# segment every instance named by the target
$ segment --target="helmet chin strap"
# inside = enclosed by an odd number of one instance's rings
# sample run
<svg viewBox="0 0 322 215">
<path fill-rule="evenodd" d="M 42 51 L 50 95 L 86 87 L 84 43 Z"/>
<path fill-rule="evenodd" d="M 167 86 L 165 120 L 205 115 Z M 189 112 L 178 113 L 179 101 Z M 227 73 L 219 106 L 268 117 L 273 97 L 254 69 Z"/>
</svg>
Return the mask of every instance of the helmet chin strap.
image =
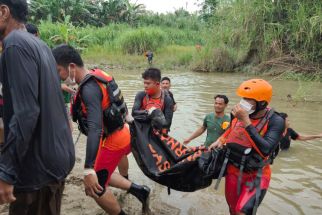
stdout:
<svg viewBox="0 0 322 215">
<path fill-rule="evenodd" d="M 258 102 L 257 100 L 256 102 L 256 107 L 255 111 L 251 114 L 250 115 L 251 118 L 255 116 L 258 112 L 264 110 L 268 105 L 268 103 L 264 101 Z"/>
</svg>

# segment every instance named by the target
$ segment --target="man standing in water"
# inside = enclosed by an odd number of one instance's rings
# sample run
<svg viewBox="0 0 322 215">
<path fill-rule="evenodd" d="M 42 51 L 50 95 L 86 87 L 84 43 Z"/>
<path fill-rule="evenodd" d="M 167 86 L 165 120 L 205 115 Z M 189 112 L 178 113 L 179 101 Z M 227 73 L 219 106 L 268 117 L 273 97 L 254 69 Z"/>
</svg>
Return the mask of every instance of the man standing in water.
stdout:
<svg viewBox="0 0 322 215">
<path fill-rule="evenodd" d="M 177 105 L 174 98 L 173 94 L 170 90 L 171 86 L 171 81 L 169 77 L 163 77 L 161 80 L 161 89 L 167 92 L 168 92 L 168 93 L 171 98 L 173 102 L 173 111 L 174 113 L 177 109 Z"/>
<path fill-rule="evenodd" d="M 152 65 L 153 61 L 153 52 L 149 50 L 150 51 L 145 52 L 145 56 L 147 57 L 148 63 L 150 65 Z"/>
<path fill-rule="evenodd" d="M 256 214 L 257 208 L 263 199 L 268 189 L 271 176 L 270 164 L 275 157 L 274 153 L 277 148 L 285 127 L 283 118 L 268 107 L 272 96 L 272 86 L 264 80 L 260 79 L 252 79 L 242 83 L 237 90 L 237 95 L 242 98 L 239 104 L 235 105 L 232 111 L 234 118 L 230 127 L 217 141 L 209 147 L 214 148 L 222 147 L 225 143 L 227 152 L 223 167 L 228 162 L 226 173 L 225 188 L 225 196 L 230 210 L 230 214 Z"/>
<path fill-rule="evenodd" d="M 290 123 L 288 117 L 289 116 L 285 113 L 280 113 L 280 115 L 285 121 L 285 125 L 286 129 L 283 135 L 283 137 L 280 141 L 280 149 L 283 150 L 287 150 L 290 148 L 291 140 L 307 141 L 310 140 L 322 138 L 322 134 L 314 135 L 303 135 L 298 133 L 290 127 Z"/>
<path fill-rule="evenodd" d="M 46 44 L 26 31 L 24 24 L 27 14 L 27 0 L 0 0 L 0 38 L 3 43 L 3 52 L 1 57 L 0 76 L 3 88 L 4 107 L 4 141 L 0 158 L 0 204 L 11 203 L 9 210 L 9 215 L 25 215 L 29 214 L 40 215 L 59 215 L 65 179 L 73 167 L 75 162 L 74 147 L 62 96 L 54 57 Z"/>
<path fill-rule="evenodd" d="M 161 71 L 156 68 L 149 68 L 142 73 L 142 77 L 144 81 L 144 91 L 137 92 L 133 106 L 132 111 L 132 115 L 134 116 L 141 113 L 142 111 L 150 114 L 155 109 L 159 109 L 163 112 L 166 122 L 166 126 L 165 124 L 163 130 L 166 134 L 170 129 L 171 125 L 173 116 L 173 101 L 168 93 L 164 92 L 160 87 L 161 75 Z"/>
<path fill-rule="evenodd" d="M 212 113 L 207 114 L 204 119 L 203 125 L 196 130 L 188 139 L 184 140 L 183 144 L 188 144 L 194 139 L 198 137 L 204 133 L 207 129 L 207 135 L 206 140 L 204 144 L 207 147 L 218 139 L 225 131 L 229 126 L 230 122 L 230 117 L 224 113 L 229 101 L 226 95 L 216 95 L 214 98 L 214 112 Z"/>
<path fill-rule="evenodd" d="M 114 172 L 122 157 L 126 156 L 131 151 L 129 126 L 125 123 L 124 119 L 127 111 L 121 92 L 114 80 L 113 77 L 98 69 L 90 71 L 85 68 L 82 58 L 79 54 L 73 47 L 66 45 L 61 45 L 53 49 L 53 53 L 56 60 L 59 74 L 62 80 L 77 83 L 79 86 L 73 106 L 73 119 L 78 121 L 80 129 L 87 137 L 86 154 L 84 176 L 85 193 L 95 199 L 99 206 L 109 214 L 114 215 L 124 215 L 125 213 L 121 208 L 108 185 L 122 189 L 127 191 L 139 199 L 142 203 L 144 208 L 146 208 L 150 189 L 146 186 L 141 186 L 131 182 L 123 177 L 119 174 Z"/>
</svg>

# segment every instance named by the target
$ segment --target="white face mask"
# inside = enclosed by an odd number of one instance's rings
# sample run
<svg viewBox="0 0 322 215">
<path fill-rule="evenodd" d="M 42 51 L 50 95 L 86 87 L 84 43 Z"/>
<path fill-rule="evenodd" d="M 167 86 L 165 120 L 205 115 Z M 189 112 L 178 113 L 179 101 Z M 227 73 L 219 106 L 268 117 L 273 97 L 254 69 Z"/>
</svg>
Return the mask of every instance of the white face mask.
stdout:
<svg viewBox="0 0 322 215">
<path fill-rule="evenodd" d="M 68 70 L 69 74 L 65 81 L 63 82 L 67 85 L 70 85 L 71 86 L 76 84 L 75 79 L 75 75 L 74 73 L 74 78 L 73 79 L 70 77 L 71 75 L 70 67 L 68 67 Z"/>
<path fill-rule="evenodd" d="M 244 99 L 241 99 L 240 103 L 239 103 L 242 109 L 243 109 L 248 112 L 249 116 L 250 115 L 256 111 L 252 109 L 253 107 L 253 105 L 248 102 Z"/>
</svg>

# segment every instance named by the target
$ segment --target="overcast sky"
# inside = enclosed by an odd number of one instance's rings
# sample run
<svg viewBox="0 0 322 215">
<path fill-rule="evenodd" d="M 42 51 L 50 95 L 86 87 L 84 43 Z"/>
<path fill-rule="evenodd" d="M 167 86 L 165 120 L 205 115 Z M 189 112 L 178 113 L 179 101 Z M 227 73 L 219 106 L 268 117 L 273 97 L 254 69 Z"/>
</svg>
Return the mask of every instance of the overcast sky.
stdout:
<svg viewBox="0 0 322 215">
<path fill-rule="evenodd" d="M 186 9 L 191 12 L 194 12 L 198 10 L 198 6 L 195 4 L 199 2 L 196 0 L 130 0 L 130 2 L 139 4 L 143 4 L 145 5 L 147 10 L 151 10 L 155 12 L 164 13 L 169 12 L 173 12 L 177 9 L 181 8 L 182 6 L 185 10 Z"/>
</svg>

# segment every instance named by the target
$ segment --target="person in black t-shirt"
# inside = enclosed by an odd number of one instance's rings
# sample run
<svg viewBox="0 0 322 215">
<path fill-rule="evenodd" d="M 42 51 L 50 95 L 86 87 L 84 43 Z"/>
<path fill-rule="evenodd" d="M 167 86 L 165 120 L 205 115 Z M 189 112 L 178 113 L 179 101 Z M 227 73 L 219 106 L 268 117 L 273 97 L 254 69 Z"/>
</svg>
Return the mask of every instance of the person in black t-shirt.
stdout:
<svg viewBox="0 0 322 215">
<path fill-rule="evenodd" d="M 169 95 L 173 101 L 173 111 L 174 113 L 177 109 L 177 105 L 172 92 L 170 91 L 171 85 L 171 81 L 169 77 L 163 77 L 161 80 L 161 88 L 166 91 L 167 91 Z"/>
<path fill-rule="evenodd" d="M 311 140 L 315 139 L 322 138 L 322 134 L 314 135 L 303 135 L 298 133 L 290 127 L 290 123 L 288 117 L 289 116 L 285 113 L 280 113 L 280 115 L 285 121 L 285 127 L 286 129 L 283 135 L 283 137 L 280 141 L 280 146 L 281 150 L 285 150 L 289 149 L 291 142 L 291 140 L 297 140 L 304 141 Z"/>
<path fill-rule="evenodd" d="M 24 24 L 27 19 L 28 9 L 28 4 L 26 0 L 0 0 L 0 39 L 4 45 L 0 61 L 0 82 L 2 83 L 3 107 L 4 142 L 1 148 L 0 165 L 0 204 L 11 203 L 9 207 L 9 215 L 31 214 L 36 215 L 60 215 L 61 201 L 63 194 L 65 179 L 72 169 L 75 162 L 75 151 L 62 95 L 60 89 L 60 82 L 56 67 L 56 62 L 48 46 L 41 40 L 27 32 Z"/>
</svg>

